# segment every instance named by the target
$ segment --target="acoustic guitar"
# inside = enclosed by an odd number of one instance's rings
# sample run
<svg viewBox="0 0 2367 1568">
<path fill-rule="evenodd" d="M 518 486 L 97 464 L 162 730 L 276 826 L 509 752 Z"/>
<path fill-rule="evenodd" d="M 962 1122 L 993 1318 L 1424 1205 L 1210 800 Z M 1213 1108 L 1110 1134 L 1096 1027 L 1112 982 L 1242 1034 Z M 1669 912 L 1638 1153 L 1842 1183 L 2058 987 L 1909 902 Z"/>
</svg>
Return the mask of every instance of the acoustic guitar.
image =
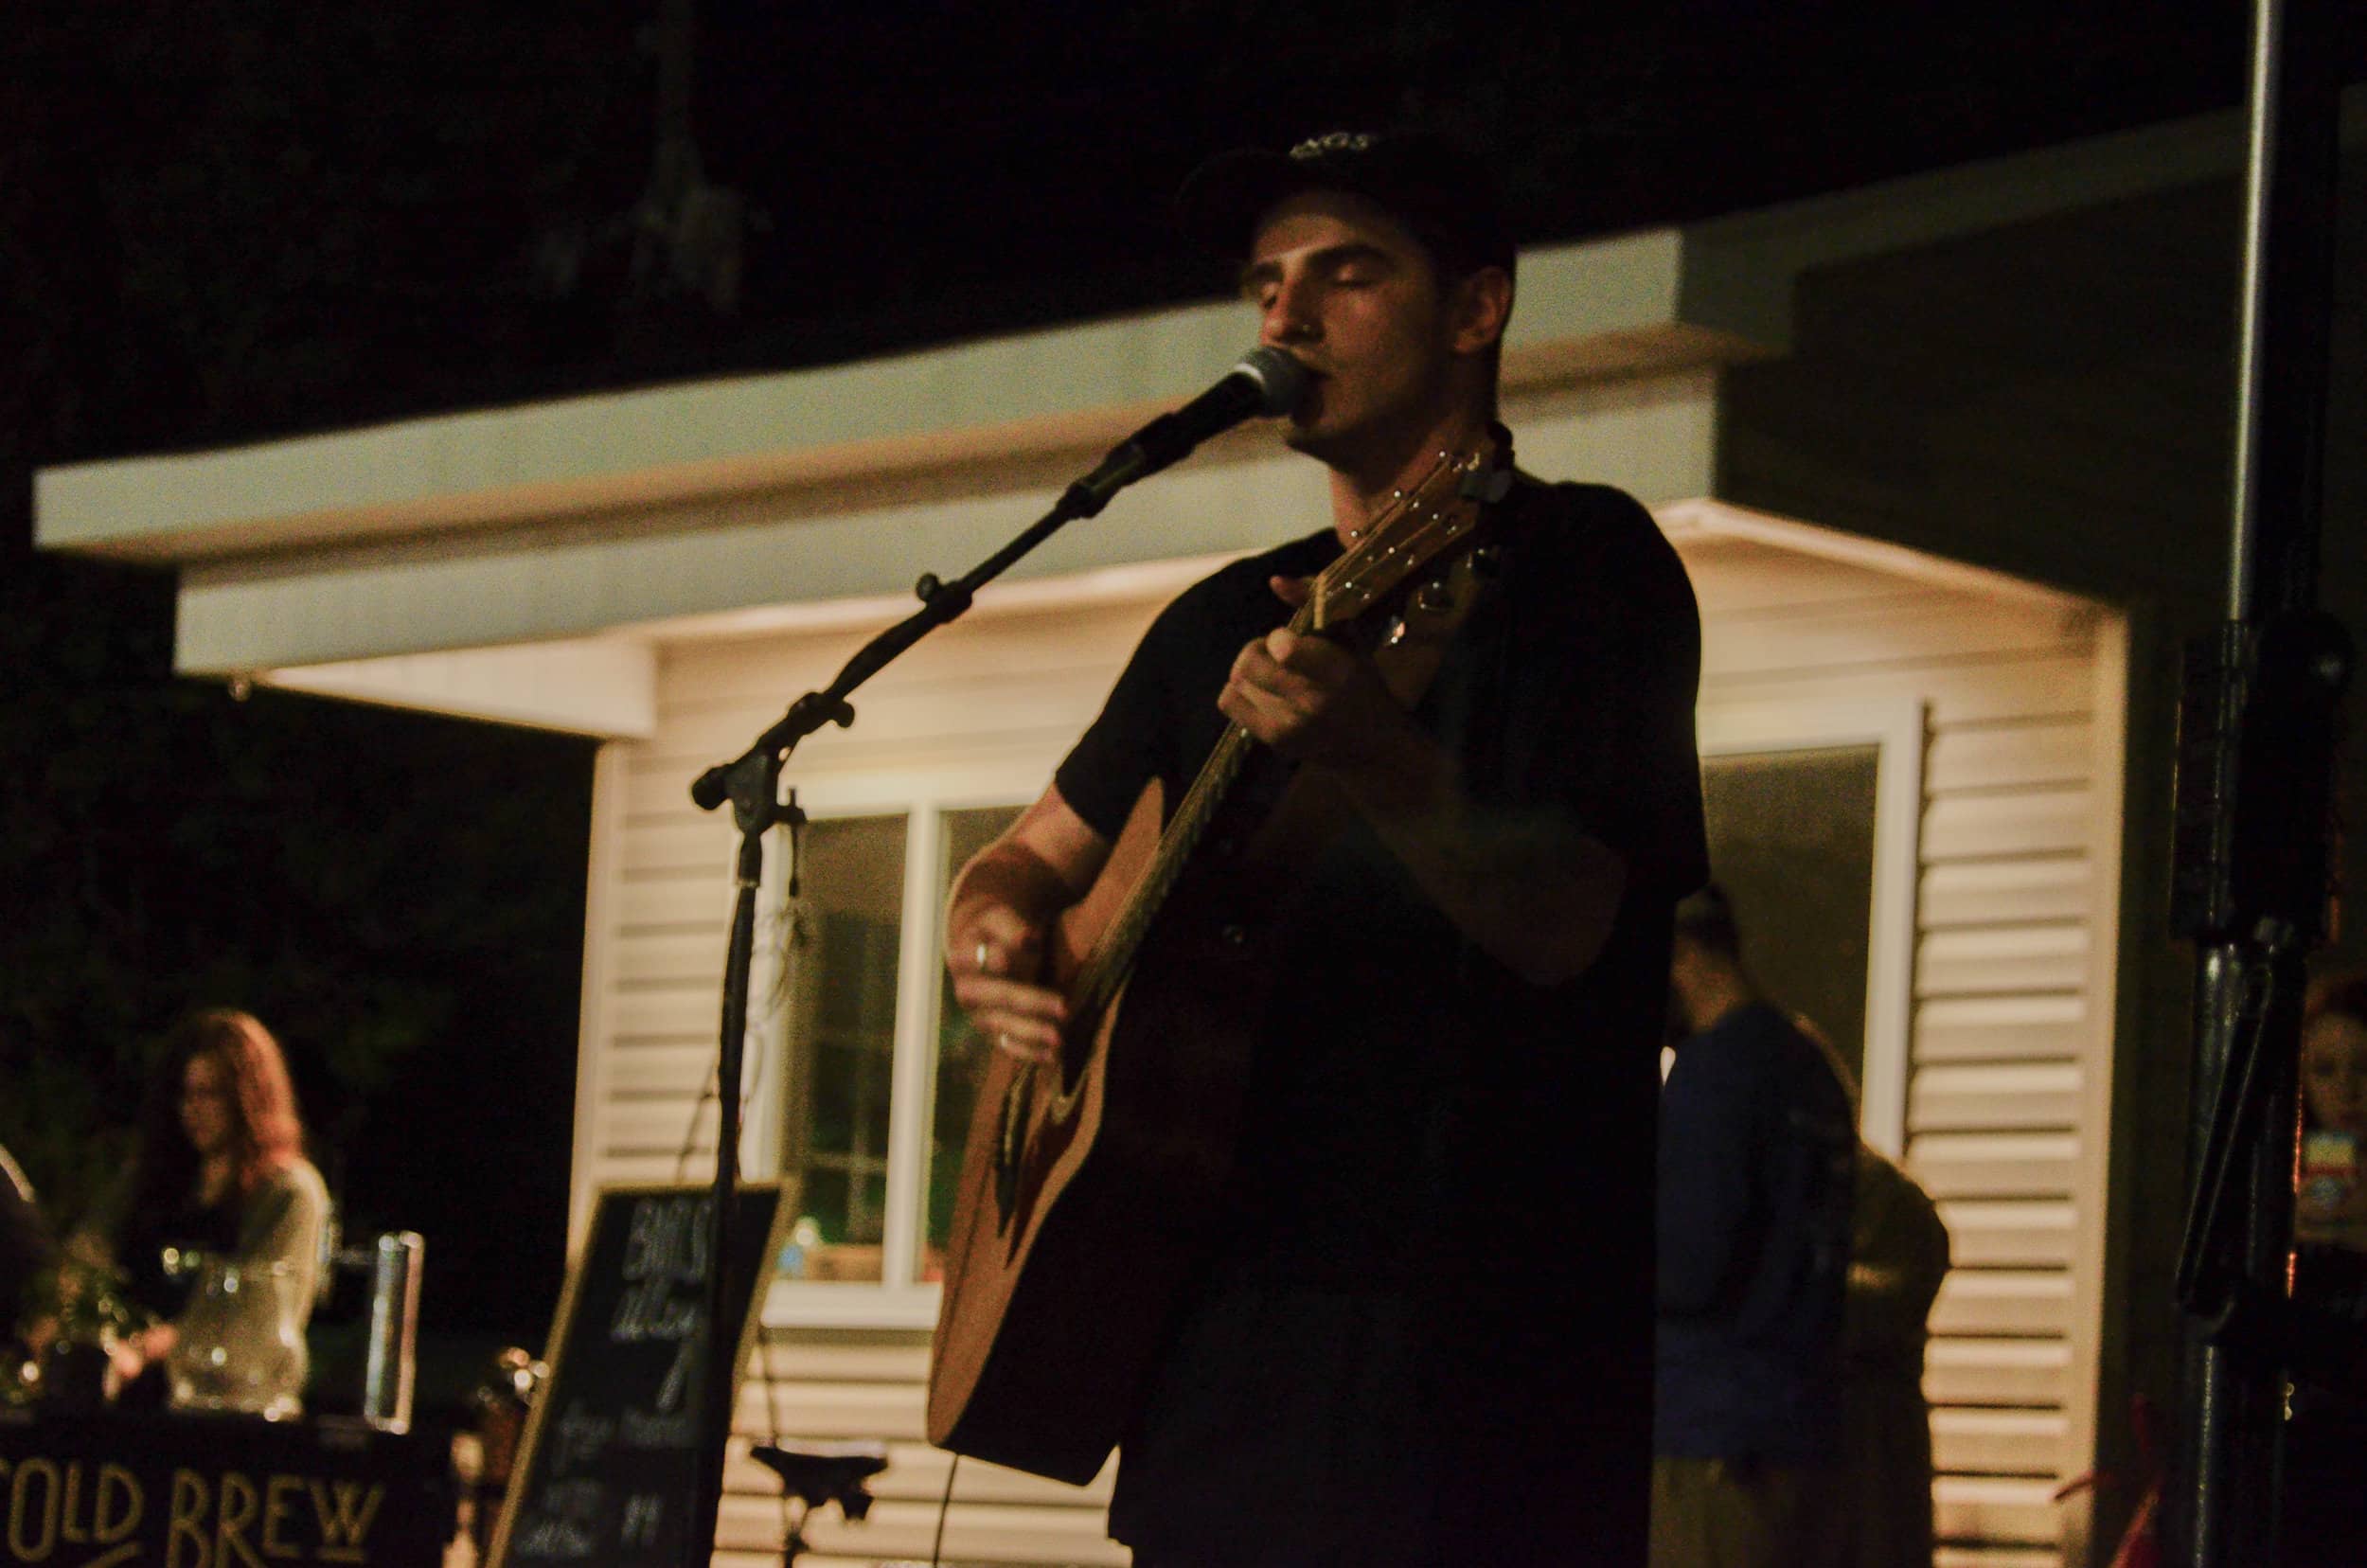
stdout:
<svg viewBox="0 0 2367 1568">
<path fill-rule="evenodd" d="M 1069 1000 L 1071 1024 L 1057 1062 L 1041 1067 L 992 1052 L 970 1131 L 946 1256 L 942 1307 L 932 1348 L 926 1434 L 938 1447 L 1080 1486 L 1097 1474 L 1130 1418 L 1180 1290 L 1205 1248 L 1232 1162 L 1250 1080 L 1252 1042 L 1280 976 L 1266 954 L 1294 878 L 1347 805 L 1320 772 L 1292 769 L 1232 724 L 1162 829 L 1156 781 L 1138 803 L 1095 886 L 1054 933 L 1051 976 Z M 1499 428 L 1476 452 L 1441 457 L 1319 577 L 1290 624 L 1297 632 L 1346 637 L 1368 650 L 1394 696 L 1410 708 L 1492 575 L 1483 509 L 1511 485 L 1509 440 Z"/>
</svg>

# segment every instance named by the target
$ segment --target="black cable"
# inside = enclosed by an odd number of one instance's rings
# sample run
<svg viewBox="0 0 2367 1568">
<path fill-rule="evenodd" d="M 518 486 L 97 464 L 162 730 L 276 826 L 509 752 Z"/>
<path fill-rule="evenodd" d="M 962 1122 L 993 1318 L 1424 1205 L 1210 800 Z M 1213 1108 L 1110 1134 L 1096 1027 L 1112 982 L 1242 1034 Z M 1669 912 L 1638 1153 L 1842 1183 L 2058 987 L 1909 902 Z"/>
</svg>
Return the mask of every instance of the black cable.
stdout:
<svg viewBox="0 0 2367 1568">
<path fill-rule="evenodd" d="M 793 947 L 803 944 L 796 903 L 800 896 L 806 815 L 797 808 L 795 789 L 791 790 L 786 809 L 789 847 L 786 905 L 787 932 L 775 935 L 782 945 Z M 721 1108 L 721 1048 L 719 1042 L 718 1059 L 693 1107 L 677 1160 L 675 1183 L 685 1183 L 696 1152 L 696 1140 L 706 1107 L 711 1101 Z M 758 1055 L 755 1080 L 739 1097 L 743 1122 L 749 1104 L 763 1085 L 764 1059 Z M 782 966 L 775 974 L 776 994 L 772 998 L 767 1016 L 779 1010 L 784 1001 L 777 989 L 787 983 L 787 966 Z"/>
<path fill-rule="evenodd" d="M 686 1182 L 691 1165 L 696 1156 L 696 1141 L 706 1107 L 710 1102 L 721 1103 L 716 1085 L 720 1076 L 720 1060 L 703 1085 L 701 1093 L 692 1109 L 683 1143 L 678 1152 L 674 1181 L 678 1185 Z"/>
<path fill-rule="evenodd" d="M 783 1436 L 777 1403 L 777 1381 L 774 1371 L 769 1331 L 762 1327 L 759 1308 L 759 1327 L 755 1353 L 761 1369 L 771 1445 L 780 1447 Z M 785 1484 L 778 1502 L 785 1553 L 789 1542 L 802 1533 L 803 1514 L 792 1522 L 790 1511 L 788 1488 Z"/>
<path fill-rule="evenodd" d="M 946 1485 L 940 1504 L 940 1512 L 935 1530 L 930 1561 L 931 1568 L 940 1568 L 942 1546 L 951 1499 L 961 1455 L 956 1453 L 951 1456 Z"/>
<path fill-rule="evenodd" d="M 718 1056 L 692 1108 L 682 1145 L 678 1150 L 675 1182 L 679 1185 L 686 1182 L 691 1165 L 697 1154 L 697 1139 L 706 1109 L 712 1103 L 721 1110 L 720 1083 L 721 1069 L 721 1053 L 720 1043 Z M 739 1098 L 743 1127 L 749 1107 L 763 1086 L 764 1058 L 760 1053 L 756 1060 L 756 1073 Z M 792 913 L 791 939 L 795 939 L 794 918 Z"/>
</svg>

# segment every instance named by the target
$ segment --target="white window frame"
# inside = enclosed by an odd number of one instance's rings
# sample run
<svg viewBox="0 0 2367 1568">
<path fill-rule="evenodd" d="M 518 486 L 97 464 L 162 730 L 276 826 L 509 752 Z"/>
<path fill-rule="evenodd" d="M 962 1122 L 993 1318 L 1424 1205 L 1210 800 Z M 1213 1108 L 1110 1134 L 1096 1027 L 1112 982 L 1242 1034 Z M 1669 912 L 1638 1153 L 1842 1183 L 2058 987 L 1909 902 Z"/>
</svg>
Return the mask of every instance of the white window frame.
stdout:
<svg viewBox="0 0 2367 1568">
<path fill-rule="evenodd" d="M 972 809 L 1023 807 L 1041 793 L 1050 766 L 1041 757 L 799 779 L 797 800 L 811 821 L 902 814 L 906 822 L 904 876 L 887 1150 L 888 1181 L 881 1280 L 823 1282 L 774 1278 L 764 1298 L 763 1323 L 769 1327 L 831 1327 L 924 1328 L 934 1326 L 942 1294 L 939 1284 L 916 1278 L 934 1094 L 934 1047 L 939 1024 L 941 921 L 938 885 L 945 813 Z M 786 1139 L 782 1097 L 789 1044 L 786 1008 L 752 1007 L 747 1159 L 750 1168 L 779 1171 Z M 759 906 L 765 913 L 752 971 L 752 998 L 769 998 L 778 982 L 788 866 L 784 829 L 769 844 Z"/>
<path fill-rule="evenodd" d="M 1697 711 L 1697 745 L 1702 757 L 1872 745 L 1878 753 L 1860 1128 L 1865 1142 L 1895 1159 L 1904 1152 L 1910 1070 L 1920 837 L 1928 714 L 1920 699 L 1901 698 L 1861 704 L 1757 703 L 1705 704 Z"/>
</svg>

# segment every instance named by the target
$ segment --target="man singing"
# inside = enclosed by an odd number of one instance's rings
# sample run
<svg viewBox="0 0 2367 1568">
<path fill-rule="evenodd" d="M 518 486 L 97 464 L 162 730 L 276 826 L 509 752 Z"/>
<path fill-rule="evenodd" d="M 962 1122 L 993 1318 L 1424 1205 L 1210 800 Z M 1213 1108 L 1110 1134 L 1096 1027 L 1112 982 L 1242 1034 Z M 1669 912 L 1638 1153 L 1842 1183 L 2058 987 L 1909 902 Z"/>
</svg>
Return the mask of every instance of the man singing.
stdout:
<svg viewBox="0 0 2367 1568">
<path fill-rule="evenodd" d="M 1155 780 L 1172 810 L 1228 722 L 1328 785 L 1338 811 L 1281 916 L 1280 981 L 1256 1039 L 1249 1108 L 1212 1248 L 1176 1310 L 1121 1452 L 1110 1527 L 1144 1565 L 1638 1564 L 1644 1559 L 1651 1448 L 1654 1109 L 1672 905 L 1705 875 L 1693 713 L 1699 661 L 1698 617 L 1682 567 L 1639 504 L 1612 489 L 1517 477 L 1487 516 L 1495 582 L 1409 712 L 1355 649 L 1284 626 L 1310 581 L 1443 454 L 1471 454 L 1496 431 L 1498 357 L 1514 295 L 1514 250 L 1479 162 L 1434 135 L 1331 134 L 1289 151 L 1228 153 L 1195 173 L 1179 204 L 1193 237 L 1235 258 L 1263 342 L 1301 361 L 1313 381 L 1286 438 L 1330 472 L 1331 526 L 1215 573 L 1164 610 L 1045 793 L 960 874 L 948 911 L 948 963 L 974 1029 L 1011 1056 L 1046 1060 L 1068 1022 L 1062 994 L 1041 982 L 1047 927 L 1092 885 L 1138 796 Z"/>
</svg>

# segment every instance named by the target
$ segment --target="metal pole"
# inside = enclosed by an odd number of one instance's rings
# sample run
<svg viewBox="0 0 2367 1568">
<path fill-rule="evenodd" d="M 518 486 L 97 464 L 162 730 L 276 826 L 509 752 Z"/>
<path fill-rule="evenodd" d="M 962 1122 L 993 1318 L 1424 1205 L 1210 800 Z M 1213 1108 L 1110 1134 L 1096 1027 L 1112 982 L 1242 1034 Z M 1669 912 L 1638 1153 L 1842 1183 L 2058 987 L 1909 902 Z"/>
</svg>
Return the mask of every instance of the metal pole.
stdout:
<svg viewBox="0 0 2367 1568">
<path fill-rule="evenodd" d="M 2240 1055 L 2258 1052 L 2258 1070 L 2269 1076 L 2251 1103 L 2243 1149 L 2231 1168 L 2225 1199 L 2237 1209 L 2241 1235 L 2234 1262 L 2254 1282 L 2279 1278 L 2289 1238 L 2293 1111 L 2292 1042 L 2297 1026 L 2302 955 L 2297 949 L 2265 955 L 2241 941 L 2205 948 L 2198 972 L 2198 1080 L 2213 1092 L 2197 1096 L 2196 1148 L 2207 1138 L 2218 1080 L 2238 1068 Z M 2189 1321 L 2186 1420 L 2181 1423 L 2185 1455 L 2184 1549 L 2171 1558 L 2194 1568 L 2264 1568 L 2277 1560 L 2276 1527 L 2285 1381 L 2283 1370 L 2260 1346 L 2231 1343 L 2219 1334 L 2224 1319 Z M 2255 965 L 2274 971 L 2267 1017 L 2250 1015 L 2245 993 L 2263 983 Z"/>
<path fill-rule="evenodd" d="M 777 797 L 780 765 L 776 757 L 760 756 L 741 764 L 734 796 L 735 819 L 742 833 L 737 860 L 735 913 L 727 948 L 717 1079 L 719 1119 L 716 1170 L 711 1190 L 700 1442 L 694 1467 L 691 1521 L 679 1568 L 707 1568 L 713 1558 L 735 1402 L 739 1326 L 730 1310 L 736 1288 L 730 1246 L 736 1214 L 749 990 L 765 832 L 783 818 Z"/>
<path fill-rule="evenodd" d="M 2255 602 L 2259 528 L 2261 427 L 2269 301 L 2267 273 L 2281 95 L 2280 66 L 2286 33 L 2282 0 L 2255 0 L 2249 90 L 2248 151 L 2238 319 L 2236 407 L 2233 459 L 2234 476 L 2226 613 L 2230 622 L 2254 622 L 2260 608 Z"/>
<path fill-rule="evenodd" d="M 2295 1062 L 2305 953 L 2323 935 L 2326 861 L 2323 822 L 2295 821 L 2323 800 L 2332 756 L 2318 756 L 2303 732 L 2315 697 L 2296 678 L 2290 633 L 2314 608 L 2331 295 L 2336 97 L 2323 9 L 2310 1 L 2254 0 L 2226 625 L 2191 664 L 2186 722 L 2210 723 L 2212 745 L 2181 746 L 2180 813 L 2209 818 L 2207 865 L 2180 865 L 2188 905 L 2178 925 L 2197 941 L 2194 1082 L 2195 1215 L 2207 1219 L 2215 1202 L 2226 1217 L 2190 1310 L 2179 1485 L 2169 1497 L 2170 1559 L 2197 1568 L 2265 1568 L 2275 1561 L 2285 1370 L 2273 1347 L 2245 1341 L 2234 1326 L 2246 1288 L 2281 1292 L 2291 1231 Z M 2216 1137 L 2229 1154 L 2221 1190 L 2204 1192 L 2202 1152 Z M 2250 1071 L 2254 1093 L 2224 1097 L 2226 1078 Z"/>
</svg>

